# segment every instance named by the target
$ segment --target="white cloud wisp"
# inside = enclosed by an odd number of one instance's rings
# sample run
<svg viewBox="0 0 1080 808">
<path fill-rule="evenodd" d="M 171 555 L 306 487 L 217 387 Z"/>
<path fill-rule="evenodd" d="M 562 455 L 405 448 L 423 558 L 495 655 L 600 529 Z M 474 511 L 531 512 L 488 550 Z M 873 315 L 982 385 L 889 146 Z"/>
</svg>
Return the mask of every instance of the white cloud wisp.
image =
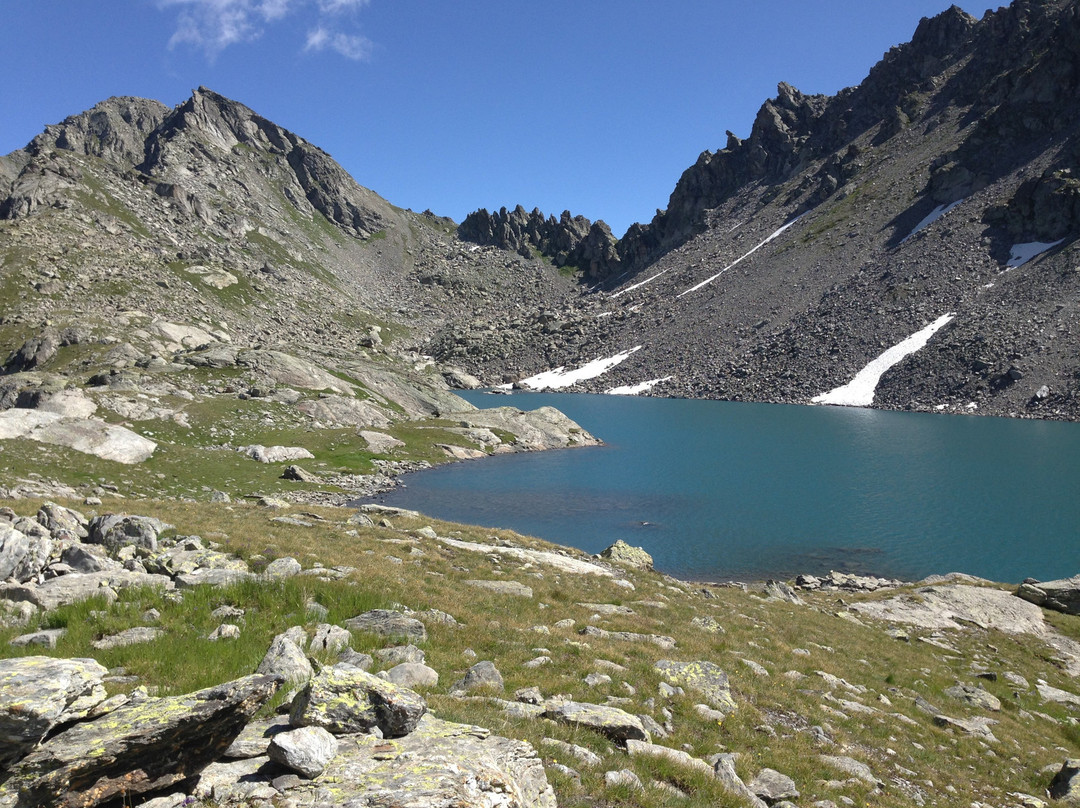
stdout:
<svg viewBox="0 0 1080 808">
<path fill-rule="evenodd" d="M 185 44 L 200 49 L 212 60 L 223 50 L 231 45 L 254 42 L 260 38 L 268 26 L 279 22 L 293 14 L 309 18 L 307 37 L 303 48 L 304 52 L 330 50 L 352 60 L 366 60 L 370 55 L 373 45 L 366 37 L 342 30 L 344 14 L 364 8 L 371 0 L 158 0 L 158 8 L 163 9 L 178 8 L 177 27 L 169 41 L 170 49 Z"/>
</svg>

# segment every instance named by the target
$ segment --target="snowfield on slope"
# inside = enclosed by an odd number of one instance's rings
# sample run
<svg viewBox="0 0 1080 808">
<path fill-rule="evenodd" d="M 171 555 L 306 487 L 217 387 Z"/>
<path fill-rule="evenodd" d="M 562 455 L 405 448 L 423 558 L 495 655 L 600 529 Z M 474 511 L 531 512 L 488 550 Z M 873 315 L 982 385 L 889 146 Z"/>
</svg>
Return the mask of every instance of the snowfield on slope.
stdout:
<svg viewBox="0 0 1080 808">
<path fill-rule="evenodd" d="M 942 316 L 927 326 L 882 353 L 868 364 L 848 383 L 811 399 L 812 403 L 846 406 L 867 407 L 872 405 L 876 388 L 881 376 L 890 368 L 909 355 L 923 348 L 932 336 L 955 317 L 954 312 Z"/>
<path fill-rule="evenodd" d="M 674 377 L 669 375 L 665 377 L 649 380 L 633 385 L 627 385 L 614 387 L 605 391 L 605 394 L 614 395 L 636 395 L 649 390 L 656 385 L 669 380 Z"/>
<path fill-rule="evenodd" d="M 706 286 L 734 267 L 780 235 L 806 215 L 805 212 L 783 225 L 747 252 L 712 276 L 694 286 L 687 289 L 677 295 L 678 298 L 702 288 Z"/>
<path fill-rule="evenodd" d="M 605 373 L 622 362 L 643 346 L 639 345 L 626 351 L 614 355 L 610 357 L 595 359 L 576 369 L 568 370 L 563 366 L 536 374 L 520 381 L 520 385 L 535 390 L 556 390 L 569 387 L 578 382 L 595 378 Z M 502 389 L 509 389 L 510 385 L 502 385 Z"/>
</svg>

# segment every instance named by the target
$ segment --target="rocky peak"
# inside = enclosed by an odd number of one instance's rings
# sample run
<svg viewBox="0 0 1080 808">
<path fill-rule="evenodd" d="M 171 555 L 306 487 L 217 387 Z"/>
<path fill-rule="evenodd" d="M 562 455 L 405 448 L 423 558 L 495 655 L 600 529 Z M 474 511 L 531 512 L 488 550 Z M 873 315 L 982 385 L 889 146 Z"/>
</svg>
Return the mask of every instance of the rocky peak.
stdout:
<svg viewBox="0 0 1080 808">
<path fill-rule="evenodd" d="M 587 281 L 599 282 L 611 275 L 620 265 L 617 242 L 608 225 L 601 220 L 592 223 L 585 217 L 564 211 L 557 221 L 553 215 L 547 217 L 536 207 L 529 213 L 519 204 L 510 212 L 505 206 L 493 214 L 482 208 L 469 214 L 458 228 L 458 236 L 464 240 L 514 251 L 529 259 L 538 254 L 550 259 L 557 267 L 570 266 L 582 270 Z"/>
<path fill-rule="evenodd" d="M 131 97 L 112 97 L 77 115 L 70 116 L 60 123 L 48 126 L 26 146 L 29 153 L 37 156 L 50 149 L 60 149 L 132 165 L 140 163 L 144 158 L 144 144 L 149 133 L 159 126 L 170 111 L 168 107 L 154 100 Z"/>
</svg>

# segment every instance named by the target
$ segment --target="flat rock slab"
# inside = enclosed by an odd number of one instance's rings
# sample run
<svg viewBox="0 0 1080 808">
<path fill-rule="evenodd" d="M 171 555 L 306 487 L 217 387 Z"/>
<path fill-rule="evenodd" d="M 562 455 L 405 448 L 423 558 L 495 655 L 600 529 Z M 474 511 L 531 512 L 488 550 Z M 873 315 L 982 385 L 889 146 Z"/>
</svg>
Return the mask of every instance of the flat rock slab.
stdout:
<svg viewBox="0 0 1080 808">
<path fill-rule="evenodd" d="M 0 412 L 0 439 L 25 438 L 39 442 L 67 447 L 83 453 L 126 464 L 136 464 L 148 459 L 157 448 L 157 444 L 124 427 L 107 424 L 97 419 L 68 417 L 58 413 L 36 410 L 10 409 Z"/>
<path fill-rule="evenodd" d="M 594 730 L 620 744 L 630 740 L 650 742 L 650 737 L 639 718 L 615 707 L 577 702 L 566 702 L 548 706 L 543 715 L 547 718 L 562 723 Z"/>
<path fill-rule="evenodd" d="M 736 704 L 731 694 L 727 675 L 720 667 L 709 661 L 681 662 L 670 660 L 660 660 L 653 666 L 667 682 L 693 690 L 702 694 L 713 708 L 729 713 L 736 709 Z"/>
<path fill-rule="evenodd" d="M 15 808 L 48 805 L 63 808 L 82 808 L 163 788 L 192 776 L 223 754 L 256 710 L 276 692 L 279 681 L 276 677 L 252 676 L 187 695 L 129 703 L 95 720 L 78 723 L 48 740 L 12 767 L 10 778 L 0 788 L 0 807 Z"/>
<path fill-rule="evenodd" d="M 967 624 L 986 629 L 996 629 L 1006 633 L 1044 636 L 1047 632 L 1041 608 L 999 589 L 958 584 L 949 585 L 923 587 L 910 594 L 904 594 L 886 600 L 851 604 L 850 608 L 858 614 L 928 629 L 963 629 Z"/>
<path fill-rule="evenodd" d="M 29 602 L 46 611 L 87 599 L 96 595 L 103 595 L 115 599 L 117 590 L 130 586 L 147 587 L 169 590 L 174 588 L 174 582 L 166 576 L 133 572 L 122 569 L 82 574 L 74 573 L 53 578 L 40 585 L 0 585 L 0 599 Z"/>
<path fill-rule="evenodd" d="M 594 613 L 606 616 L 615 615 L 633 615 L 634 611 L 630 607 L 616 604 L 594 603 L 583 602 L 576 604 Z"/>
<path fill-rule="evenodd" d="M 389 637 L 403 637 L 412 642 L 422 642 L 426 640 L 426 628 L 422 622 L 397 611 L 380 609 L 369 611 L 345 621 L 345 627 L 351 631 L 369 632 Z"/>
<path fill-rule="evenodd" d="M 487 554 L 497 554 L 525 563 L 530 562 L 551 567 L 559 571 L 571 574 L 588 575 L 596 575 L 604 577 L 614 577 L 609 569 L 591 562 L 553 552 L 464 541 L 438 536 L 438 541 L 456 549 Z"/>
<path fill-rule="evenodd" d="M 426 714 L 414 731 L 403 738 L 384 740 L 369 736 L 353 736 L 339 746 L 339 751 L 318 780 L 289 786 L 283 793 L 297 804 L 326 804 L 326 784 L 333 784 L 333 805 L 419 806 L 435 808 L 557 808 L 556 799 L 534 748 L 528 743 L 493 735 L 485 728 L 441 721 Z"/>
<path fill-rule="evenodd" d="M 578 633 L 584 636 L 596 637 L 602 639 L 611 639 L 628 642 L 644 642 L 653 644 L 668 651 L 676 646 L 674 638 L 665 635 L 643 634 L 633 632 L 609 631 L 592 626 L 584 626 Z"/>
<path fill-rule="evenodd" d="M 241 447 L 238 451 L 250 458 L 265 464 L 284 462 L 302 459 L 313 459 L 314 455 L 308 450 L 302 447 L 250 445 L 245 447 Z"/>
<path fill-rule="evenodd" d="M 532 598 L 534 592 L 530 587 L 515 581 L 479 580 L 467 580 L 463 582 L 470 586 L 483 589 L 500 594 L 506 594 L 521 597 Z"/>
<path fill-rule="evenodd" d="M 95 649 L 104 650 L 124 646 L 150 642 L 164 635 L 164 630 L 157 627 L 134 627 L 122 631 L 116 634 L 104 637 L 91 643 Z"/>
</svg>

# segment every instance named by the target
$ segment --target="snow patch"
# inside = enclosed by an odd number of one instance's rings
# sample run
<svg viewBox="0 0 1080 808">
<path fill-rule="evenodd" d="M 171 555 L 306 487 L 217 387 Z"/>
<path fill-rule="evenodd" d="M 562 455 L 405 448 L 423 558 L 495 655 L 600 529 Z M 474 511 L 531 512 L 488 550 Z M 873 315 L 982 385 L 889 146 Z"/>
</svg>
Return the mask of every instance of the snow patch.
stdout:
<svg viewBox="0 0 1080 808">
<path fill-rule="evenodd" d="M 661 383 L 669 380 L 674 377 L 670 376 L 664 377 L 642 382 L 634 385 L 619 386 L 606 390 L 605 393 L 611 395 L 637 395 L 644 392 Z"/>
<path fill-rule="evenodd" d="M 614 293 L 611 296 L 613 299 L 643 286 L 649 283 L 669 271 L 670 267 L 669 267 L 640 282 Z"/>
<path fill-rule="evenodd" d="M 927 214 L 922 221 L 915 225 L 914 229 L 900 240 L 901 245 L 902 244 L 921 230 L 924 230 L 965 200 L 958 198 L 955 202 L 951 202 L 947 205 L 939 205 Z"/>
<path fill-rule="evenodd" d="M 783 225 L 746 253 L 724 268 L 709 278 L 690 288 L 685 290 L 677 295 L 678 298 L 702 288 L 721 276 L 754 253 L 766 244 L 772 241 L 797 222 L 806 214 L 804 213 Z"/>
<path fill-rule="evenodd" d="M 610 357 L 595 359 L 574 370 L 568 370 L 563 366 L 531 376 L 521 381 L 520 385 L 536 390 L 555 390 L 568 387 L 578 382 L 598 377 L 622 362 L 642 347 L 640 345 Z"/>
<path fill-rule="evenodd" d="M 876 388 L 881 376 L 890 368 L 909 355 L 924 347 L 932 336 L 955 317 L 955 313 L 950 313 L 941 316 L 935 321 L 896 345 L 886 350 L 867 365 L 848 383 L 811 399 L 812 403 L 867 407 L 872 404 Z"/>
<path fill-rule="evenodd" d="M 1065 239 L 1060 239 L 1052 243 L 1034 242 L 1015 244 L 1011 249 L 1010 257 L 1006 263 L 1006 267 L 1009 269 L 1017 268 L 1046 251 L 1055 247 L 1062 243 Z"/>
</svg>

